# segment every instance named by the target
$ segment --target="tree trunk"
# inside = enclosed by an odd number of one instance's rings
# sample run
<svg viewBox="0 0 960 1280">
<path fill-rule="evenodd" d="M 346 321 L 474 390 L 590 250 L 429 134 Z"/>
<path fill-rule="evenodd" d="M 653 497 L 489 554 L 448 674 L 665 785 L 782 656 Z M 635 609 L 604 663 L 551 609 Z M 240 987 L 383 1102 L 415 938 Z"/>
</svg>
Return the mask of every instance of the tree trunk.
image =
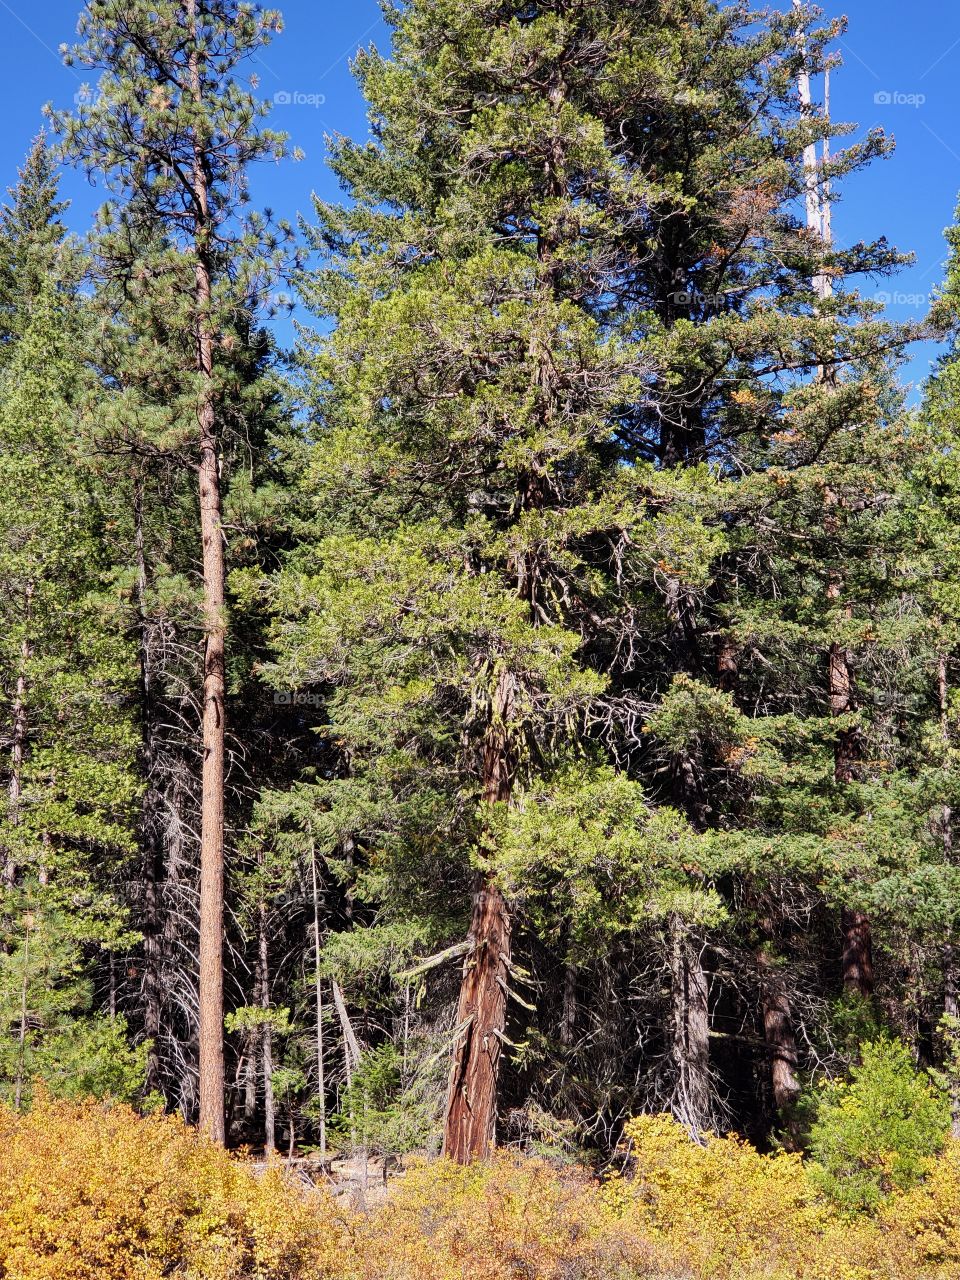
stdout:
<svg viewBox="0 0 960 1280">
<path fill-rule="evenodd" d="M 209 209 L 209 180 L 200 139 L 195 140 L 192 180 L 194 202 L 195 252 L 196 360 L 201 383 L 198 410 L 199 440 L 199 492 L 203 566 L 203 611 L 205 635 L 203 710 L 202 818 L 201 822 L 199 962 L 199 1060 L 200 1126 L 215 1142 L 225 1142 L 223 1010 L 224 828 L 225 746 L 225 562 L 214 380 L 214 347 L 212 315 L 211 224 Z M 203 101 L 198 52 L 191 52 L 192 89 L 197 106 Z M 197 36 L 197 0 L 185 0 L 188 31 Z"/>
<path fill-rule="evenodd" d="M 317 1067 L 318 1079 L 317 1088 L 319 1108 L 319 1150 L 321 1162 L 326 1160 L 326 1114 L 324 1040 L 324 1016 L 323 993 L 321 974 L 321 952 L 318 887 L 316 865 L 316 849 L 311 841 L 311 873 L 312 887 L 315 964 L 316 1017 L 317 1039 Z M 406 1052 L 406 1040 L 403 1051 Z"/>
<path fill-rule="evenodd" d="M 259 1035 L 256 1028 L 251 1028 L 246 1032 L 242 1074 L 244 1095 L 243 1112 L 245 1127 L 248 1131 L 253 1129 L 257 1108 L 257 1086 Z"/>
<path fill-rule="evenodd" d="M 20 667 L 17 676 L 12 713 L 11 767 L 8 788 L 8 826 L 11 831 L 19 825 L 22 793 L 22 777 L 28 734 L 27 695 L 27 666 L 32 656 L 32 646 L 26 636 L 21 643 Z M 15 848 L 9 845 L 5 855 L 3 871 L 3 884 L 8 889 L 12 889 L 16 882 L 18 869 Z M 26 587 L 24 607 L 24 621 L 30 620 L 33 584 Z"/>
<path fill-rule="evenodd" d="M 163 946 L 160 914 L 160 885 L 163 861 L 159 833 L 162 800 L 156 789 L 157 754 L 154 739 L 156 727 L 153 694 L 153 674 L 148 631 L 147 602 L 147 573 L 144 525 L 144 488 L 142 476 L 135 479 L 134 500 L 137 617 L 140 678 L 142 773 L 146 783 L 141 804 L 141 835 L 143 851 L 143 927 L 144 939 L 143 1026 L 147 1049 L 144 1088 L 145 1095 L 160 1092 L 162 1083 L 160 1051 L 163 993 L 161 968 Z"/>
<path fill-rule="evenodd" d="M 874 988 L 872 930 L 869 918 L 862 911 L 844 907 L 841 913 L 842 947 L 842 981 L 846 992 L 864 999 L 871 999 Z M 834 642 L 829 651 L 829 693 L 831 714 L 836 717 L 848 714 L 855 709 L 848 652 L 839 644 Z M 838 732 L 835 748 L 835 779 L 844 787 L 855 781 L 861 753 L 859 736 L 855 728 Z M 836 599 L 839 594 L 839 584 L 832 582 L 828 590 L 831 598 Z"/>
<path fill-rule="evenodd" d="M 450 1078 L 444 1136 L 444 1154 L 462 1164 L 488 1157 L 495 1143 L 499 1065 L 506 1020 L 506 994 L 504 987 L 508 976 L 511 950 L 511 925 L 508 907 L 499 887 L 490 878 L 480 881 L 475 895 L 470 937 L 473 946 L 465 966 L 457 1015 L 458 1036 Z"/>
<path fill-rule="evenodd" d="M 846 991 L 867 1000 L 872 996 L 874 988 L 872 929 L 868 917 L 861 911 L 844 909 L 842 913 L 843 948 L 842 963 L 843 983 Z"/>
<path fill-rule="evenodd" d="M 950 1042 L 956 1044 L 960 1033 L 960 965 L 955 944 L 952 939 L 944 944 L 943 953 L 944 993 L 943 1015 L 952 1021 L 946 1032 Z M 947 654 L 940 654 L 938 661 L 938 699 L 940 715 L 941 734 L 945 749 L 949 750 L 951 743 L 951 734 L 949 714 L 949 677 Z M 952 865 L 954 859 L 953 812 L 950 804 L 943 804 L 941 817 L 943 850 L 948 865 Z M 951 1081 L 949 1090 L 952 1120 L 952 1133 L 955 1138 L 960 1138 L 960 1081 L 955 1077 Z"/>
<path fill-rule="evenodd" d="M 722 633 L 718 639 L 717 648 L 717 667 L 718 685 L 722 692 L 733 694 L 737 691 L 739 683 L 739 653 L 736 643 L 728 633 Z"/>
<path fill-rule="evenodd" d="M 761 981 L 761 996 L 764 1036 L 771 1063 L 771 1082 L 774 1105 L 778 1111 L 783 1111 L 795 1102 L 800 1092 L 800 1085 L 796 1075 L 798 1060 L 797 1048 L 792 1023 L 792 1011 L 784 979 L 767 947 L 761 946 L 756 952 Z"/>
<path fill-rule="evenodd" d="M 444 1155 L 462 1164 L 487 1157 L 495 1144 L 500 1060 L 506 1025 L 506 1001 L 511 962 L 511 919 L 507 902 L 493 876 L 481 876 L 475 890 L 472 919 L 468 939 L 471 945 L 465 962 L 457 1015 L 457 1033 L 448 1090 L 444 1137 Z M 493 698 L 483 757 L 483 799 L 487 806 L 510 802 L 515 768 L 510 736 L 515 700 L 514 678 L 504 670 L 499 676 Z"/>
<path fill-rule="evenodd" d="M 687 923 L 680 916 L 671 916 L 668 927 L 670 955 L 672 1016 L 671 1021 L 672 1050 L 676 1079 L 672 1110 L 680 1122 L 696 1137 L 711 1127 L 712 1095 L 710 1076 L 708 980 L 702 963 L 700 946 L 690 933 Z"/>
<path fill-rule="evenodd" d="M 566 1048 L 572 1047 L 575 1041 L 578 1012 L 578 1000 L 577 995 L 578 973 L 577 967 L 568 962 L 564 967 L 564 972 L 560 1035 L 560 1044 Z"/>
<path fill-rule="evenodd" d="M 844 989 L 868 1000 L 873 994 L 872 940 L 870 922 L 862 912 L 843 909 L 841 924 L 843 938 L 842 973 Z M 804 160 L 807 227 L 826 249 L 830 249 L 832 236 L 827 188 L 821 186 L 821 175 L 815 143 L 805 147 Z M 855 709 L 848 652 L 836 641 L 829 649 L 829 697 L 832 714 L 838 717 Z M 838 734 L 835 750 L 835 778 L 843 786 L 855 780 L 860 754 L 857 730 L 843 730 Z M 810 117 L 813 111 L 809 72 L 803 67 L 799 77 L 799 92 L 804 116 Z M 831 277 L 821 270 L 812 281 L 815 293 L 823 301 L 829 300 L 834 292 Z M 841 594 L 841 581 L 834 575 L 827 588 L 827 599 L 838 602 Z M 826 382 L 834 381 L 833 362 L 827 362 L 819 369 L 819 376 Z M 835 533 L 840 525 L 834 516 L 827 516 L 824 528 Z M 828 490 L 825 496 L 828 508 L 838 506 L 837 496 Z M 793 0 L 794 7 L 801 8 L 801 0 Z M 824 160 L 830 153 L 825 144 Z"/>
<path fill-rule="evenodd" d="M 258 982 L 260 1006 L 264 1014 L 264 1020 L 261 1025 L 260 1043 L 262 1076 L 264 1092 L 264 1143 L 266 1155 L 272 1154 L 276 1148 L 276 1113 L 273 1083 L 272 1025 L 270 1019 L 271 1003 L 270 988 L 268 918 L 266 907 L 261 905 L 258 918 Z"/>
</svg>

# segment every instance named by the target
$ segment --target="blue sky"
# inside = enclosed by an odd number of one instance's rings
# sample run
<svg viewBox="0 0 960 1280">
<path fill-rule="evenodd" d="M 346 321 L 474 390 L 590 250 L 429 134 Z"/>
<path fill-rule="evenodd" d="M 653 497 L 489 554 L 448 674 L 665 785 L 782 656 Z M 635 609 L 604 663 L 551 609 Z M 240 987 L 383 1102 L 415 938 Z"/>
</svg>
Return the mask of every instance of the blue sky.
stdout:
<svg viewBox="0 0 960 1280">
<path fill-rule="evenodd" d="M 848 242 L 885 235 L 895 245 L 916 255 L 916 263 L 892 281 L 877 286 L 888 298 L 890 316 L 903 319 L 924 314 L 930 292 L 941 279 L 945 252 L 942 231 L 952 219 L 960 186 L 960 112 L 957 107 L 960 72 L 960 4 L 951 0 L 855 0 L 834 4 L 826 0 L 822 8 L 831 16 L 847 13 L 850 27 L 842 42 L 844 67 L 833 80 L 834 117 L 856 122 L 862 130 L 878 124 L 897 139 L 895 156 L 849 182 L 833 220 L 838 239 Z M 366 132 L 365 108 L 348 68 L 357 47 L 374 41 L 384 48 L 387 39 L 376 0 L 278 0 L 286 18 L 286 31 L 266 53 L 260 71 L 264 97 L 290 93 L 295 101 L 276 107 L 275 121 L 307 155 L 303 161 L 260 171 L 254 193 L 283 217 L 309 211 L 311 190 L 335 198 L 338 188 L 324 165 L 324 134 L 340 132 L 356 137 Z M 0 135 L 0 189 L 14 182 L 16 167 L 42 122 L 41 107 L 46 100 L 69 106 L 82 81 L 82 72 L 63 68 L 57 49 L 73 38 L 79 0 L 0 0 L 0 105 L 4 127 Z M 65 180 L 64 191 L 74 202 L 70 222 L 80 231 L 102 195 L 73 174 Z M 916 383 L 925 378 L 934 350 L 920 346 L 904 373 Z"/>
</svg>

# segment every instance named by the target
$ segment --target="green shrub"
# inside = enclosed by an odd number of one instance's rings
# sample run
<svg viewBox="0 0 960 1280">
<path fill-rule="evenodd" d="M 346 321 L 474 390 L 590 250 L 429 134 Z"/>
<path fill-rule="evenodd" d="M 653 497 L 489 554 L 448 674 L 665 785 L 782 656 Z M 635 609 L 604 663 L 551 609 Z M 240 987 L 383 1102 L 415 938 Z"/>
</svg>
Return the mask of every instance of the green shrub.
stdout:
<svg viewBox="0 0 960 1280">
<path fill-rule="evenodd" d="M 906 1045 L 899 1041 L 883 1038 L 863 1046 L 861 1064 L 852 1068 L 849 1080 L 831 1082 L 822 1087 L 810 1136 L 810 1151 L 814 1161 L 809 1172 L 815 1186 L 847 1212 L 873 1212 L 893 1190 L 905 1190 L 916 1184 L 928 1169 L 930 1158 L 942 1151 L 951 1125 L 948 1099 L 927 1075 L 916 1071 Z"/>
</svg>

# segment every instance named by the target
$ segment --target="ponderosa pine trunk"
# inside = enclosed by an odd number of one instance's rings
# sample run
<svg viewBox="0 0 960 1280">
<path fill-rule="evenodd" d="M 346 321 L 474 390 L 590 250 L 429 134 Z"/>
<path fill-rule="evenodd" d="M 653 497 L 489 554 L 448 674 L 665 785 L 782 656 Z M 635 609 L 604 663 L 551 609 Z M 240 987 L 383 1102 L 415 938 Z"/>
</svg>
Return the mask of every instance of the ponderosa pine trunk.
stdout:
<svg viewBox="0 0 960 1280">
<path fill-rule="evenodd" d="M 784 977 L 768 947 L 762 946 L 756 951 L 759 971 L 764 1038 L 770 1061 L 770 1076 L 773 1099 L 776 1110 L 782 1112 L 795 1102 L 800 1092 L 800 1084 L 797 1077 L 798 1055 L 792 1020 L 792 1011 Z"/>
<path fill-rule="evenodd" d="M 199 982 L 199 1126 L 216 1142 L 225 1143 L 223 1010 L 224 828 L 225 750 L 225 559 L 214 381 L 214 343 L 212 314 L 212 230 L 209 206 L 209 179 L 200 138 L 195 141 L 191 191 L 194 203 L 196 355 L 199 384 L 199 493 L 203 568 L 203 612 L 205 635 L 202 737 L 202 802 L 200 871 Z M 192 90 L 199 105 L 202 92 L 198 51 L 191 52 Z M 197 33 L 197 0 L 184 0 L 188 29 L 195 38 Z"/>
<path fill-rule="evenodd" d="M 457 1033 L 448 1089 L 444 1135 L 444 1155 L 462 1164 L 488 1157 L 495 1146 L 499 1069 L 506 1024 L 507 994 L 511 963 L 511 918 L 508 904 L 494 877 L 482 876 L 476 886 L 469 937 L 470 948 L 464 966 L 457 1016 Z M 487 806 L 510 802 L 513 787 L 514 761 L 510 737 L 515 697 L 514 678 L 506 671 L 500 673 L 493 698 L 483 757 L 483 799 Z"/>
</svg>

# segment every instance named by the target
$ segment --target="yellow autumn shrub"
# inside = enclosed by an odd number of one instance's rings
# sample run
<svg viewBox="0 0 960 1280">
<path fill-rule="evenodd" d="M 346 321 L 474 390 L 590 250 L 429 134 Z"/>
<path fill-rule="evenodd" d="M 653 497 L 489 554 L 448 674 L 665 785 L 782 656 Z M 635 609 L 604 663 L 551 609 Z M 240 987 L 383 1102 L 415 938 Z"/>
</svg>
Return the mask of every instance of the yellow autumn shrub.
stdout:
<svg viewBox="0 0 960 1280">
<path fill-rule="evenodd" d="M 24 1117 L 0 1108 L 0 1280 L 386 1280 L 960 1280 L 960 1143 L 952 1143 L 918 1186 L 890 1197 L 876 1216 L 846 1214 L 819 1195 L 799 1156 L 762 1154 L 735 1137 L 709 1138 L 698 1146 L 668 1117 L 645 1117 L 628 1124 L 628 1164 L 623 1176 L 598 1181 L 584 1172 L 505 1152 L 467 1169 L 442 1161 L 416 1163 L 392 1183 L 387 1199 L 368 1214 L 339 1207 L 329 1194 L 290 1183 L 279 1164 L 262 1171 L 208 1143 L 174 1118 L 137 1116 L 127 1108 L 94 1102 L 70 1103 L 41 1098 Z"/>
<path fill-rule="evenodd" d="M 960 1141 L 952 1140 L 940 1157 L 933 1161 L 927 1178 L 907 1193 L 892 1198 L 884 1207 L 880 1224 L 902 1274 L 908 1276 L 935 1276 L 937 1280 L 960 1280 Z"/>
<path fill-rule="evenodd" d="M 558 1170 L 544 1162 L 500 1153 L 488 1162 L 464 1168 L 445 1161 L 416 1164 L 396 1186 L 386 1203 L 367 1221 L 362 1238 L 362 1280 L 540 1280 L 577 1280 L 581 1277 L 615 1275 L 597 1268 L 607 1220 L 595 1183 L 580 1172 Z"/>
<path fill-rule="evenodd" d="M 288 1185 L 278 1167 L 258 1174 L 168 1116 L 140 1118 L 129 1108 L 93 1102 L 65 1103 L 42 1097 L 25 1117 L 0 1108 L 0 1280 L 158 1280 L 175 1275 L 190 1280 L 322 1280 L 340 1276 L 339 1261 L 345 1251 L 345 1225 L 326 1194 L 306 1195 Z"/>
<path fill-rule="evenodd" d="M 678 1275 L 714 1280 L 860 1280 L 891 1274 L 881 1239 L 871 1223 L 845 1220 L 814 1195 L 799 1156 L 786 1153 L 762 1154 L 738 1137 L 707 1135 L 702 1146 L 692 1142 L 684 1128 L 668 1116 L 644 1116 L 629 1123 L 626 1130 L 633 1163 L 631 1177 L 611 1181 L 602 1194 L 630 1237 L 654 1244 L 661 1265 Z"/>
</svg>

